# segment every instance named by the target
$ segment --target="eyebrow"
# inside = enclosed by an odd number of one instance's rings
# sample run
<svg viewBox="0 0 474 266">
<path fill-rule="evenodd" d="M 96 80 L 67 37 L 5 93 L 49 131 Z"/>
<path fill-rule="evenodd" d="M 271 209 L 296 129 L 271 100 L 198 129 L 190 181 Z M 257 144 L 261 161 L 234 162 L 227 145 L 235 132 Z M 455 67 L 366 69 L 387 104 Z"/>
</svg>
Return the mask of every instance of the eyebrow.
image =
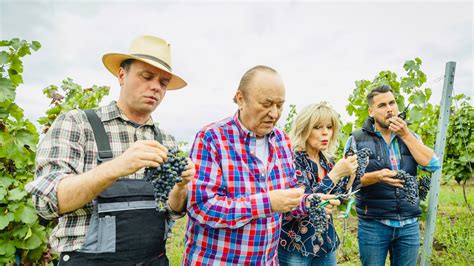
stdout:
<svg viewBox="0 0 474 266">
<path fill-rule="evenodd" d="M 264 99 L 264 101 L 277 102 L 285 102 L 285 100 L 284 99 L 280 100 L 276 99 L 278 100 L 275 100 L 271 98 L 268 98 Z"/>
<path fill-rule="evenodd" d="M 155 73 L 150 71 L 146 69 L 144 70 L 142 70 L 137 73 L 142 74 L 150 74 L 154 76 L 160 75 L 158 74 L 160 73 Z M 160 78 L 160 80 L 164 80 L 168 81 L 171 80 L 171 77 L 165 77 L 161 75 Z"/>
</svg>

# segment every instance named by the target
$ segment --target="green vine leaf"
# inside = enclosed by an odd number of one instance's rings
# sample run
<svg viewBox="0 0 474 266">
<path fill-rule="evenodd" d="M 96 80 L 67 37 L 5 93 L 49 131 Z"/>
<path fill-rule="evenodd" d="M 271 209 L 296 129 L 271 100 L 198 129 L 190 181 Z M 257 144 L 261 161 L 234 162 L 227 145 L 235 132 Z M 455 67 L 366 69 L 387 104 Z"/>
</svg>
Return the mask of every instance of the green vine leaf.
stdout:
<svg viewBox="0 0 474 266">
<path fill-rule="evenodd" d="M 2 230 L 8 226 L 10 222 L 14 220 L 14 216 L 13 213 L 9 212 L 8 213 L 0 215 L 0 230 Z"/>
<path fill-rule="evenodd" d="M 15 215 L 14 213 L 15 219 L 16 221 L 20 221 L 26 224 L 30 224 L 36 222 L 36 221 L 38 218 L 38 217 L 34 208 L 31 207 L 26 205 L 23 205 L 23 206 L 16 210 Z"/>
</svg>

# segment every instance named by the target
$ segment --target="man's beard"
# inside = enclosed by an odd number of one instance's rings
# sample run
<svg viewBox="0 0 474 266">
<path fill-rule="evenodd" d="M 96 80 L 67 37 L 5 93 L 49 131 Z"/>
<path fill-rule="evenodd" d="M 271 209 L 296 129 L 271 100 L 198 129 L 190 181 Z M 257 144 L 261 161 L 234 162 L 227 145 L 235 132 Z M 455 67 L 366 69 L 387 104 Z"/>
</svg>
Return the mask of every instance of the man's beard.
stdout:
<svg viewBox="0 0 474 266">
<path fill-rule="evenodd" d="M 379 119 L 374 117 L 375 123 L 377 123 L 380 127 L 385 129 L 389 129 L 389 124 L 385 123 L 383 120 L 379 120 Z"/>
</svg>

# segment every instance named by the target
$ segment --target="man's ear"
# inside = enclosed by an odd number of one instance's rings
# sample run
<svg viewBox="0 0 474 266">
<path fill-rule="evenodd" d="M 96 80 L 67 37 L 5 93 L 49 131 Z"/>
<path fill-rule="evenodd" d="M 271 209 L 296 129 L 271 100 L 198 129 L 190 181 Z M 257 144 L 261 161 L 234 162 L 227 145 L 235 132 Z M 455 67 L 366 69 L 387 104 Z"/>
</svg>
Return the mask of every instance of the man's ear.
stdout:
<svg viewBox="0 0 474 266">
<path fill-rule="evenodd" d="M 121 87 L 123 85 L 126 74 L 127 74 L 124 68 L 120 67 L 118 71 L 117 78 L 118 76 L 119 83 Z"/>
<path fill-rule="evenodd" d="M 235 99 L 237 104 L 239 108 L 239 110 L 242 110 L 244 105 L 244 97 L 241 91 L 239 90 L 238 89 L 235 95 Z"/>
<path fill-rule="evenodd" d="M 372 117 L 373 117 L 374 113 L 373 109 L 369 106 L 371 105 L 369 105 L 368 112 L 369 116 Z"/>
</svg>

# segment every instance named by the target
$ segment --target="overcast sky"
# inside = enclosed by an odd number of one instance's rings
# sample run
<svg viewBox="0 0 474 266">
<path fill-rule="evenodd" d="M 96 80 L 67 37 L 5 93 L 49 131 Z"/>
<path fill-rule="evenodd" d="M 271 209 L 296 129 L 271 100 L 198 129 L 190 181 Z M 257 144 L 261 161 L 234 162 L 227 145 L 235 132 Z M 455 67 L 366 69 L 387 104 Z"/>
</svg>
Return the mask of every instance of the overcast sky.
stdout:
<svg viewBox="0 0 474 266">
<path fill-rule="evenodd" d="M 454 86 L 455 93 L 465 93 L 474 97 L 473 80 L 473 3 L 469 2 L 322 2 L 283 1 L 277 2 L 202 2 L 176 1 L 170 2 L 140 1 L 13 1 L 0 0 L 1 39 L 17 38 L 40 41 L 43 48 L 24 59 L 24 82 L 18 90 L 17 99 L 29 119 L 35 121 L 44 114 L 49 102 L 42 94 L 42 89 L 52 84 L 59 85 L 67 76 L 86 88 L 94 84 L 111 86 L 111 93 L 102 104 L 118 98 L 119 88 L 117 80 L 102 66 L 101 57 L 106 52 L 126 52 L 132 39 L 143 34 L 160 36 L 172 44 L 173 69 L 190 84 L 183 90 L 169 92 L 153 116 L 163 128 L 183 141 L 192 142 L 195 134 L 202 126 L 233 114 L 237 108 L 232 99 L 242 74 L 248 69 L 259 64 L 271 66 L 281 74 L 286 86 L 286 112 L 289 104 L 296 104 L 299 111 L 304 105 L 324 100 L 330 102 L 346 121 L 352 120 L 346 113 L 347 98 L 355 87 L 354 82 L 361 79 L 372 79 L 380 70 L 391 70 L 400 75 L 404 73 L 402 66 L 406 60 L 421 57 L 428 81 L 426 86 L 433 89 L 432 102 L 440 103 L 445 63 L 449 61 L 457 62 Z"/>
</svg>

